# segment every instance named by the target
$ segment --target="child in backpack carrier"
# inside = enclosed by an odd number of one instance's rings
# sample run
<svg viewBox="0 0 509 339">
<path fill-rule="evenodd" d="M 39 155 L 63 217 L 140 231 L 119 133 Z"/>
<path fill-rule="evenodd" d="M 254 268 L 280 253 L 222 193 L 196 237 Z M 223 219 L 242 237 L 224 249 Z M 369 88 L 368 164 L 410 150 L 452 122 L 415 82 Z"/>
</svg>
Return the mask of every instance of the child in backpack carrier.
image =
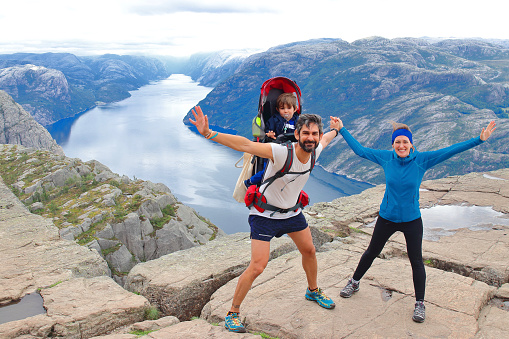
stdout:
<svg viewBox="0 0 509 339">
<path fill-rule="evenodd" d="M 277 138 L 287 134 L 293 134 L 295 130 L 295 125 L 299 115 L 293 115 L 297 109 L 297 101 L 295 95 L 292 93 L 282 93 L 277 99 L 276 108 L 279 114 L 272 115 L 267 121 L 265 128 L 266 137 L 276 140 Z M 267 163 L 267 159 L 264 159 L 264 169 L 254 174 L 251 178 L 244 181 L 245 186 L 248 188 L 252 185 L 259 185 L 262 181 L 263 176 Z"/>
</svg>

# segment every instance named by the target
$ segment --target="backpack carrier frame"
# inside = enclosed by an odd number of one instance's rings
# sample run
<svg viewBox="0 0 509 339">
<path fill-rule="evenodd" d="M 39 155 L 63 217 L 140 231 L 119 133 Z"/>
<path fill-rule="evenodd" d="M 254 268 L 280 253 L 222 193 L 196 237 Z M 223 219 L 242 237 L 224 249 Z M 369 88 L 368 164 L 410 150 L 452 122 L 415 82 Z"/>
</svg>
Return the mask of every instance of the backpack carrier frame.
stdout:
<svg viewBox="0 0 509 339">
<path fill-rule="evenodd" d="M 277 110 L 277 98 L 284 93 L 293 93 L 296 98 L 297 108 L 294 114 L 298 116 L 302 112 L 301 97 L 301 91 L 296 82 L 285 77 L 275 77 L 265 81 L 262 85 L 259 100 L 257 116 L 253 119 L 252 126 L 252 130 L 254 141 L 263 142 L 272 142 L 283 143 L 287 141 L 296 141 L 293 133 L 280 136 L 275 141 L 265 136 L 265 125 L 267 120 L 274 114 L 279 114 Z M 264 159 L 254 156 L 252 161 L 253 163 L 253 170 L 251 174 L 252 175 L 264 169 Z"/>
</svg>

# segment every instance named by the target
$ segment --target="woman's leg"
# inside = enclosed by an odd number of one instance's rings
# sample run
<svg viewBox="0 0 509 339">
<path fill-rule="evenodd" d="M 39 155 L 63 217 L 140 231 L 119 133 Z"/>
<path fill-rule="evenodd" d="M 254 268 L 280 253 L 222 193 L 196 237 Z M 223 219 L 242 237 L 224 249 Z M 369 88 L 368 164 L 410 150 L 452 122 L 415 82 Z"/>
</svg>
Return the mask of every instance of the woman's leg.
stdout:
<svg viewBox="0 0 509 339">
<path fill-rule="evenodd" d="M 397 230 L 396 224 L 389 221 L 380 217 L 379 216 L 375 225 L 370 243 L 368 247 L 362 256 L 359 262 L 353 277 L 354 280 L 359 281 L 370 267 L 375 259 L 381 252 L 390 236 L 396 232 Z"/>
<path fill-rule="evenodd" d="M 407 223 L 402 230 L 406 240 L 408 256 L 412 267 L 413 279 L 416 300 L 420 301 L 424 300 L 425 292 L 426 275 L 422 257 L 422 245 L 423 227 L 422 218 L 417 219 Z"/>
</svg>

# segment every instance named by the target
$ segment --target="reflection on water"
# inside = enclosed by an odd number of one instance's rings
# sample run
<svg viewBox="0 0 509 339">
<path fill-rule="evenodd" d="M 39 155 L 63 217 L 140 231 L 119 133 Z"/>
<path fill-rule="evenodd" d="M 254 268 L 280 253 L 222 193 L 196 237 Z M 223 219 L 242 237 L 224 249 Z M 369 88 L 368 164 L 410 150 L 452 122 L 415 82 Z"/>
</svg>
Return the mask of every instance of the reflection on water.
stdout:
<svg viewBox="0 0 509 339">
<path fill-rule="evenodd" d="M 430 240 L 438 240 L 441 236 L 445 236 L 455 234 L 454 230 L 465 228 L 473 230 L 481 230 L 490 229 L 496 225 L 500 225 L 509 226 L 509 221 L 503 213 L 498 212 L 487 206 L 483 207 L 477 206 L 460 206 L 454 205 L 442 206 L 440 205 L 425 209 L 421 209 L 421 213 L 424 226 L 424 238 Z"/>
<path fill-rule="evenodd" d="M 424 221 L 431 228 L 455 229 L 462 228 L 469 228 L 473 229 L 489 227 L 496 225 L 509 225 L 509 220 L 504 213 L 498 212 L 487 206 L 482 207 L 478 206 L 452 205 L 439 205 L 425 209 L 421 209 L 421 214 Z"/>
<path fill-rule="evenodd" d="M 483 178 L 484 177 L 488 179 L 497 180 L 506 180 L 506 179 L 495 177 L 487 174 L 483 174 Z"/>
<path fill-rule="evenodd" d="M 423 240 L 439 241 L 440 237 L 453 235 L 458 229 L 467 228 L 471 230 L 488 230 L 498 225 L 509 226 L 509 218 L 504 214 L 496 211 L 489 207 L 457 205 L 439 205 L 425 209 L 421 209 L 421 214 L 423 222 Z M 376 220 L 366 226 L 368 227 L 374 227 Z"/>
<path fill-rule="evenodd" d="M 39 293 L 30 293 L 23 297 L 20 301 L 10 304 L 6 306 L 0 307 L 0 324 L 23 319 L 40 314 L 47 313 L 43 306 L 43 299 Z"/>
<path fill-rule="evenodd" d="M 494 298 L 489 301 L 488 305 L 491 305 L 505 311 L 509 311 L 509 301 L 498 298 Z"/>
</svg>

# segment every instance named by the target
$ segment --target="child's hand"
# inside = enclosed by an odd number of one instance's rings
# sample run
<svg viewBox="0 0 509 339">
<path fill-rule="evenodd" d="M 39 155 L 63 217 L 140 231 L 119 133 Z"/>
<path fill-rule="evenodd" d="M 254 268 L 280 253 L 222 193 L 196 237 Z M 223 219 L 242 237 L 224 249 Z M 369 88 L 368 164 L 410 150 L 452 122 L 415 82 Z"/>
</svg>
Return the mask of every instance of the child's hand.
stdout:
<svg viewBox="0 0 509 339">
<path fill-rule="evenodd" d="M 273 139 L 276 139 L 274 131 L 268 131 L 266 134 L 267 136 Z"/>
</svg>

